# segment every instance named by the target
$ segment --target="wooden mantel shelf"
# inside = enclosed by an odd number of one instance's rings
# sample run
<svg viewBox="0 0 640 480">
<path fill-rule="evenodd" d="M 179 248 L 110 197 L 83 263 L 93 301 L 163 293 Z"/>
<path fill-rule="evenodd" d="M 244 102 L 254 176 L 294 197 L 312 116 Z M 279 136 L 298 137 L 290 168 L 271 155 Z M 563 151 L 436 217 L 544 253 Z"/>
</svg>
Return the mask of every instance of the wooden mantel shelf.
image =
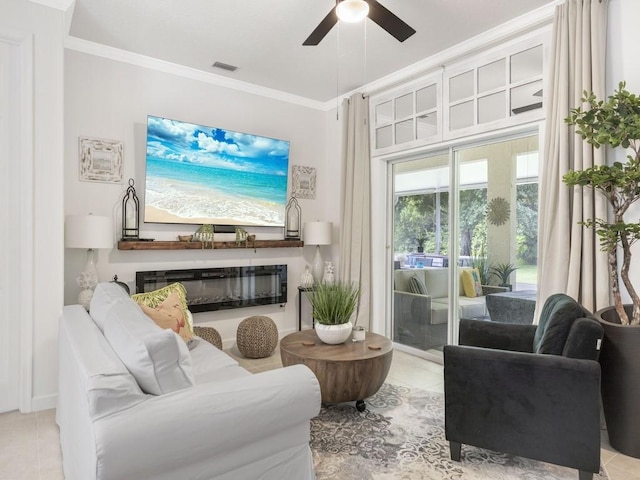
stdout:
<svg viewBox="0 0 640 480">
<path fill-rule="evenodd" d="M 210 241 L 205 245 L 201 242 L 191 241 L 193 242 L 169 241 L 118 241 L 118 250 L 202 250 L 200 249 L 212 250 Z M 229 241 L 221 242 L 217 241 L 213 242 L 213 250 L 219 249 L 270 248 L 304 247 L 304 242 L 300 241 L 286 240 L 256 240 L 256 241 L 238 245 L 235 241 Z"/>
</svg>

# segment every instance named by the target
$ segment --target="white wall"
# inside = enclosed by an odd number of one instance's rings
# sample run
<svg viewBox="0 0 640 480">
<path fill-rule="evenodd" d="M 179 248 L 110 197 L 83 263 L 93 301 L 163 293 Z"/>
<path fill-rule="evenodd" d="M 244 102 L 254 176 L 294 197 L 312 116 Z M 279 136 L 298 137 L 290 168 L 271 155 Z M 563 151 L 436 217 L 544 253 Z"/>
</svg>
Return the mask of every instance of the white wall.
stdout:
<svg viewBox="0 0 640 480">
<path fill-rule="evenodd" d="M 191 79 L 67 49 L 65 55 L 65 214 L 90 213 L 114 216 L 114 245 L 118 237 L 120 204 L 126 184 L 118 185 L 78 181 L 78 136 L 85 136 L 124 141 L 124 180 L 134 177 L 139 197 L 143 200 L 146 129 L 146 118 L 149 114 L 206 125 L 283 139 L 291 141 L 290 164 L 317 167 L 317 195 L 315 200 L 300 199 L 303 221 L 320 220 L 333 221 L 337 231 L 339 220 L 334 190 L 336 179 L 333 158 L 327 154 L 327 129 L 331 123 L 326 112 L 246 93 Z M 204 268 L 210 266 L 253 265 L 279 263 L 288 264 L 288 302 L 284 308 L 277 306 L 260 307 L 196 314 L 196 323 L 216 327 L 227 345 L 234 341 L 237 324 L 245 317 L 259 313 L 272 316 L 282 335 L 297 328 L 297 287 L 306 262 L 310 263 L 314 252 L 313 247 L 300 248 L 197 251 L 120 251 L 116 249 L 99 251 L 97 265 L 101 281 L 109 281 L 116 273 L 120 280 L 133 285 L 136 271 L 175 268 Z M 66 249 L 65 254 L 65 304 L 75 303 L 79 289 L 75 280 L 85 261 L 85 251 Z M 175 240 L 178 233 L 192 233 L 198 227 L 169 225 L 142 224 L 141 237 Z M 250 229 L 259 238 L 282 238 L 282 229 Z M 328 258 L 330 249 L 325 247 Z"/>
<path fill-rule="evenodd" d="M 26 410 L 52 407 L 57 389 L 57 333 L 58 319 L 63 302 L 63 158 L 62 154 L 63 122 L 63 29 L 64 21 L 62 12 L 21 0 L 3 0 L 0 4 L 0 30 L 8 30 L 31 37 L 33 41 L 33 61 L 32 86 L 25 86 L 33 97 L 32 119 L 27 127 L 33 131 L 33 155 L 20 160 L 29 163 L 33 172 L 33 192 L 23 191 L 23 202 L 32 199 L 33 207 L 29 213 L 33 218 L 33 227 L 30 238 L 14 238 L 23 245 L 33 244 L 32 250 L 20 253 L 22 266 L 28 269 L 32 258 L 33 262 L 33 283 L 31 292 L 15 291 L 14 301 L 20 302 L 26 298 L 33 298 L 32 305 L 21 305 L 22 311 L 27 313 L 18 320 L 33 329 L 32 405 L 22 405 Z M 2 228 L 16 228 L 6 225 Z M 21 179 L 11 179 L 17 182 Z"/>
<path fill-rule="evenodd" d="M 637 59 L 637 24 L 640 17 L 640 0 L 610 0 L 608 23 L 606 89 L 608 95 L 613 93 L 620 81 L 626 81 L 626 88 L 637 95 L 640 94 L 640 63 Z M 630 272 L 630 279 L 640 294 L 640 248 L 637 244 L 632 248 L 633 256 Z M 637 221 L 640 216 L 640 204 L 636 203 L 626 214 L 627 221 Z M 613 152 L 609 151 L 609 161 L 615 160 L 624 161 L 627 153 L 618 148 Z M 630 297 L 626 294 L 626 290 L 622 287 L 623 300 L 629 303 Z"/>
</svg>

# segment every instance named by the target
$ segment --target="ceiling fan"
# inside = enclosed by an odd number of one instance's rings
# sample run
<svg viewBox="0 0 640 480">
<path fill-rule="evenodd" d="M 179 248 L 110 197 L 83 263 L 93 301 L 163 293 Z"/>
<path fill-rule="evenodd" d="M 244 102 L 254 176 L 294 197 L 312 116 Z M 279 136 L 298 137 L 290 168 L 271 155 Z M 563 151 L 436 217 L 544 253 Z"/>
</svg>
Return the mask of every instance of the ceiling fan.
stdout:
<svg viewBox="0 0 640 480">
<path fill-rule="evenodd" d="M 341 10 L 346 10 L 342 7 L 349 7 L 348 10 L 357 11 L 361 14 L 358 20 L 367 16 L 399 41 L 402 42 L 417 32 L 415 30 L 385 7 L 375 0 L 337 0 L 335 6 L 320 23 L 303 43 L 304 46 L 316 46 L 329 32 L 342 16 Z"/>
</svg>

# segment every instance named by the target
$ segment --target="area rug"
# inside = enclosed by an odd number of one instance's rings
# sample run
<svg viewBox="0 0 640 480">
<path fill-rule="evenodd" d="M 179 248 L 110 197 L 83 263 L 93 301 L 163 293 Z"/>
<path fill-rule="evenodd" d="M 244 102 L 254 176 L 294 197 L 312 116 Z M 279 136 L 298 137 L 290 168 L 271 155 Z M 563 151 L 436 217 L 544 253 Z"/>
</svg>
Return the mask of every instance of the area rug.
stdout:
<svg viewBox="0 0 640 480">
<path fill-rule="evenodd" d="M 577 470 L 515 456 L 463 445 L 462 462 L 450 461 L 448 444 L 444 434 L 444 394 L 388 384 L 384 384 L 376 395 L 367 400 L 367 409 L 362 413 L 357 411 L 353 403 L 323 406 L 319 415 L 311 423 L 311 443 L 317 480 L 384 480 L 388 479 L 409 480 L 483 480 L 487 479 L 560 480 L 576 480 L 579 476 Z M 594 479 L 604 480 L 608 478 L 603 469 Z"/>
</svg>

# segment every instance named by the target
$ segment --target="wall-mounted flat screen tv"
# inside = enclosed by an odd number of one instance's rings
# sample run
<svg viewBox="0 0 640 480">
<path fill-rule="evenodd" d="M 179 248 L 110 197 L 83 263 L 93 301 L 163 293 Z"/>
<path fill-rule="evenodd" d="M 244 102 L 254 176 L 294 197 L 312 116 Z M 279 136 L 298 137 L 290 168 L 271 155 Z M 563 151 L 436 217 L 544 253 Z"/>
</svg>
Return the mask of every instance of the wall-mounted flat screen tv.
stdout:
<svg viewBox="0 0 640 480">
<path fill-rule="evenodd" d="M 288 174 L 289 142 L 261 136 L 237 132 L 153 116 L 147 116 L 146 173 L 144 208 L 144 221 L 150 223 L 164 223 L 283 227 L 285 223 L 285 214 Z"/>
</svg>

